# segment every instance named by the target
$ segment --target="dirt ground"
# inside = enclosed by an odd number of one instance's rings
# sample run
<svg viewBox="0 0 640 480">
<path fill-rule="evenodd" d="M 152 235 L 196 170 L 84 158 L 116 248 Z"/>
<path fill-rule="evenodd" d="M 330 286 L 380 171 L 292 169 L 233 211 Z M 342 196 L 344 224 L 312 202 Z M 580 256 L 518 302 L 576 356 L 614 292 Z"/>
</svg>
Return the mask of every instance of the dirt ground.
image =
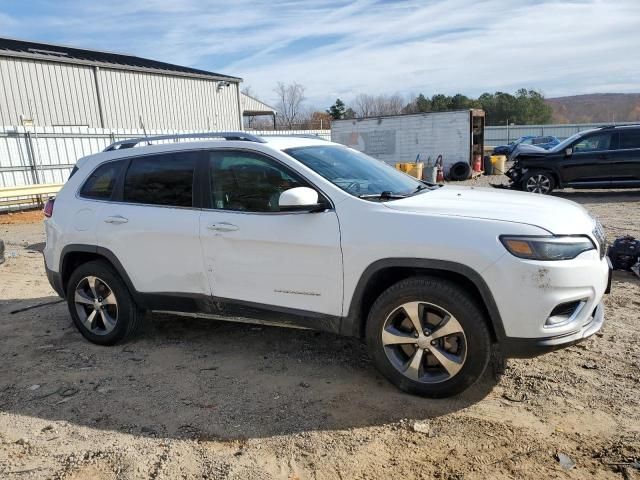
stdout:
<svg viewBox="0 0 640 480">
<path fill-rule="evenodd" d="M 428 400 L 400 393 L 376 372 L 361 341 L 322 333 L 156 315 L 150 316 L 145 333 L 138 340 L 116 347 L 101 347 L 87 343 L 75 329 L 65 308 L 48 285 L 40 251 L 45 241 L 39 214 L 0 217 L 0 237 L 6 241 L 7 260 L 0 268 L 0 478 L 107 479 L 376 479 L 380 478 L 493 479 L 640 479 L 640 279 L 621 271 L 615 274 L 612 294 L 606 298 L 606 322 L 601 333 L 579 345 L 531 360 L 510 360 L 502 378 L 490 372 L 475 387 L 454 399 Z M 640 237 L 640 191 L 567 191 L 558 195 L 581 203 L 602 220 L 610 239 L 626 233 Z M 565 470 L 558 459 L 566 454 L 576 466 Z M 48 305 L 23 311 L 15 311 L 44 303 Z M 487 179 L 466 182 L 483 186 Z"/>
</svg>

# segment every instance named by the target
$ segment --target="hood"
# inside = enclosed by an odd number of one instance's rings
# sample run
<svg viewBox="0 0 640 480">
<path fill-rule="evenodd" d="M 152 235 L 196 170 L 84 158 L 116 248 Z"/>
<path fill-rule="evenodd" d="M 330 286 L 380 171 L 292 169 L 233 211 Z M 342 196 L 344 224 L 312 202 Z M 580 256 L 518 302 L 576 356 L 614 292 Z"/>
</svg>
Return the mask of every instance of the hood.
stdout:
<svg viewBox="0 0 640 480">
<path fill-rule="evenodd" d="M 477 218 L 534 225 L 544 229 L 553 234 L 591 234 L 595 226 L 595 221 L 583 207 L 576 203 L 556 197 L 499 189 L 456 186 L 445 186 L 434 190 L 402 199 L 385 202 L 384 206 L 395 210 L 436 215 L 444 215 Z"/>
<path fill-rule="evenodd" d="M 541 147 L 533 145 L 525 145 L 521 144 L 516 147 L 512 153 L 512 159 L 519 156 L 524 155 L 528 156 L 531 155 L 533 156 L 538 155 L 543 155 L 548 153 L 548 151 Z"/>
</svg>

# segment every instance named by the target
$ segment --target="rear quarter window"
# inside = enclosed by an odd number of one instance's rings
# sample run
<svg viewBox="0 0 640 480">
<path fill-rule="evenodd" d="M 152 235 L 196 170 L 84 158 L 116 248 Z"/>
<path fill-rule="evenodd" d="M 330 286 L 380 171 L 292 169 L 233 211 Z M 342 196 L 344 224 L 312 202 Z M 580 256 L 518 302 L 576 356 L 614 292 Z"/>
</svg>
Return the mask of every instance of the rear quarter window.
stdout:
<svg viewBox="0 0 640 480">
<path fill-rule="evenodd" d="M 620 132 L 619 143 L 620 141 L 619 149 L 640 149 L 640 129 L 624 130 L 621 129 Z"/>
<path fill-rule="evenodd" d="M 172 154 L 154 155 L 132 158 L 125 177 L 123 197 L 123 202 L 165 206 L 188 207 L 193 206 L 193 192 L 194 174 L 199 153 L 195 152 L 177 152 Z"/>
<path fill-rule="evenodd" d="M 115 161 L 106 163 L 98 167 L 87 179 L 81 189 L 80 195 L 86 198 L 107 200 L 111 198 L 116 182 L 122 170 L 124 163 L 123 161 Z"/>
</svg>

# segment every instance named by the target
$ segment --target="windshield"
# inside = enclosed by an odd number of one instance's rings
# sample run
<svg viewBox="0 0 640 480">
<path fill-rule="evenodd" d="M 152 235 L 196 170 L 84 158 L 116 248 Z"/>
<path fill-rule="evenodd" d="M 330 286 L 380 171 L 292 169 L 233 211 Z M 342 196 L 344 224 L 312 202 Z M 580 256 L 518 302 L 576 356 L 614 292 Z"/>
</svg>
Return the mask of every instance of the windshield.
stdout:
<svg viewBox="0 0 640 480">
<path fill-rule="evenodd" d="M 427 185 L 397 170 L 383 162 L 375 159 L 353 149 L 341 146 L 328 144 L 321 146 L 313 146 L 287 149 L 285 152 L 337 186 L 348 193 L 360 197 L 378 197 L 382 200 L 400 196 L 405 196 L 429 189 Z"/>
<path fill-rule="evenodd" d="M 568 147 L 572 143 L 579 138 L 588 133 L 596 130 L 588 130 L 586 131 L 579 132 L 573 135 L 562 141 L 548 151 L 552 152 L 558 152 Z"/>
</svg>

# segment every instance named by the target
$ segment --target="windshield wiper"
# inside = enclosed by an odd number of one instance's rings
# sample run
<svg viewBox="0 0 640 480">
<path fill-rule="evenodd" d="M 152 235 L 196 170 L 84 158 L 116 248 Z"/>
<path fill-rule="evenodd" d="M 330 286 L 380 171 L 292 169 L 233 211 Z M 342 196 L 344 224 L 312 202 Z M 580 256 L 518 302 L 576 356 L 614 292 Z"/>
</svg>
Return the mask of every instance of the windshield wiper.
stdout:
<svg viewBox="0 0 640 480">
<path fill-rule="evenodd" d="M 400 194 L 394 193 L 390 191 L 384 191 L 378 194 L 366 194 L 358 195 L 358 198 L 365 199 L 378 199 L 382 200 L 401 199 L 409 196 L 405 194 Z"/>
<path fill-rule="evenodd" d="M 433 188 L 432 186 L 429 186 L 425 184 L 420 184 L 412 191 L 410 195 L 414 195 L 424 191 L 425 190 L 429 189 L 429 190 Z"/>
</svg>

